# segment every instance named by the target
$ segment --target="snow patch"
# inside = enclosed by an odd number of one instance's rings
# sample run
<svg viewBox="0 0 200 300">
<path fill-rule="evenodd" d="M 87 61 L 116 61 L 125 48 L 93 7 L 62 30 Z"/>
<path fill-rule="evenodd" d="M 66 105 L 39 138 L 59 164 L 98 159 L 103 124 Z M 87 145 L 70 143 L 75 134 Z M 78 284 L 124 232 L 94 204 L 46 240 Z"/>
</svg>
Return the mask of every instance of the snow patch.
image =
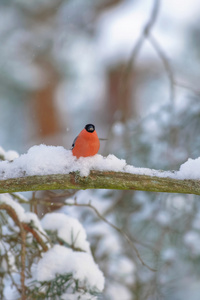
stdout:
<svg viewBox="0 0 200 300">
<path fill-rule="evenodd" d="M 187 161 L 180 166 L 180 170 L 177 173 L 177 178 L 180 179 L 186 179 L 184 178 L 191 179 L 200 179 L 200 157 L 193 159 L 189 158 Z"/>
<path fill-rule="evenodd" d="M 41 221 L 42 227 L 46 230 L 53 231 L 57 231 L 57 233 L 58 237 L 64 241 L 69 245 L 73 245 L 74 248 L 80 249 L 83 251 L 90 253 L 90 247 L 88 241 L 85 239 L 87 238 L 85 230 L 81 224 L 78 220 L 74 218 L 61 213 L 49 213 L 45 215 Z"/>
<path fill-rule="evenodd" d="M 27 176 L 59 174 L 70 174 L 68 173 L 79 171 L 81 176 L 88 176 L 91 170 L 120 172 L 124 172 L 132 174 L 152 176 L 163 177 L 168 177 L 178 179 L 200 179 L 200 157 L 196 159 L 188 159 L 188 161 L 181 165 L 180 170 L 175 172 L 154 170 L 155 169 L 137 168 L 131 165 L 128 165 L 124 159 L 120 159 L 110 153 L 106 158 L 99 154 L 89 157 L 81 157 L 78 159 L 72 155 L 72 150 L 67 150 L 61 146 L 48 146 L 41 144 L 43 145 L 34 146 L 28 150 L 28 152 L 18 157 L 11 162 L 7 161 L 0 161 L 0 179 L 4 179 Z"/>
<path fill-rule="evenodd" d="M 16 151 L 12 150 L 5 151 L 1 146 L 0 149 L 0 156 L 4 157 L 2 158 L 9 161 L 11 161 L 19 157 L 19 155 Z"/>
<path fill-rule="evenodd" d="M 39 220 L 36 214 L 31 212 L 25 212 L 24 208 L 18 203 L 12 199 L 12 197 L 8 194 L 5 193 L 0 195 L 0 204 L 5 204 L 11 207 L 15 212 L 20 222 L 23 222 L 28 224 L 30 223 L 37 229 L 38 233 L 42 239 L 46 241 L 46 234 L 43 229 Z"/>
<path fill-rule="evenodd" d="M 34 276 L 37 280 L 42 282 L 45 281 L 49 281 L 53 280 L 56 276 L 56 274 L 67 274 L 71 273 L 73 276 L 73 278 L 79 280 L 81 285 L 86 285 L 88 289 L 97 289 L 98 291 L 102 291 L 104 287 L 104 278 L 103 274 L 93 260 L 92 256 L 87 253 L 81 252 L 74 252 L 70 249 L 56 244 L 53 248 L 44 253 L 43 257 L 36 266 L 34 264 L 33 272 L 35 273 Z"/>
</svg>

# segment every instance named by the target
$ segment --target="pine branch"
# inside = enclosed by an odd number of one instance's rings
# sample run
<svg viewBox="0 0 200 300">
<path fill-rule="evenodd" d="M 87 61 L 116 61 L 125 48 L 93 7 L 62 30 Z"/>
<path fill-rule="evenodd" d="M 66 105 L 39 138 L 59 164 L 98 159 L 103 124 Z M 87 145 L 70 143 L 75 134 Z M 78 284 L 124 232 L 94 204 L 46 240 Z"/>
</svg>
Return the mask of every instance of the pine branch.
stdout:
<svg viewBox="0 0 200 300">
<path fill-rule="evenodd" d="M 85 177 L 81 177 L 78 172 L 67 174 L 59 174 L 39 176 L 30 176 L 0 180 L 0 193 L 6 193 L 28 191 L 64 189 L 109 189 L 132 190 L 138 190 L 156 192 L 181 193 L 190 194 L 195 194 L 200 195 L 200 180 L 191 180 L 187 179 L 183 180 L 167 177 L 163 177 L 143 175 L 133 174 L 118 172 L 111 172 L 91 171 L 89 176 Z M 164 171 L 159 171 L 161 175 Z M 171 172 L 172 176 L 173 172 Z"/>
<path fill-rule="evenodd" d="M 37 231 L 28 224 L 20 221 L 16 212 L 14 208 L 11 207 L 11 206 L 4 203 L 0 203 L 0 210 L 6 210 L 8 214 L 13 220 L 20 229 L 22 242 L 22 250 L 23 254 L 22 256 L 24 259 L 25 253 L 25 233 L 28 232 L 32 233 L 32 234 L 42 248 L 45 253 L 48 249 L 48 247 L 47 245 L 40 236 Z"/>
</svg>

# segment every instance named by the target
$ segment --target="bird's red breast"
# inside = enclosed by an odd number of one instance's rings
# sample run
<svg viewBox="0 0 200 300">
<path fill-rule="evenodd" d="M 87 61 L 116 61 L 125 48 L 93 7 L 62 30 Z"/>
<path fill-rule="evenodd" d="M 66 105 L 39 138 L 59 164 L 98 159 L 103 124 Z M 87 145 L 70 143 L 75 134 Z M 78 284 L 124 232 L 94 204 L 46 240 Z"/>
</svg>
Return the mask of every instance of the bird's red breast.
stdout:
<svg viewBox="0 0 200 300">
<path fill-rule="evenodd" d="M 87 124 L 85 127 L 79 134 L 74 141 L 72 145 L 72 151 L 73 155 L 77 157 L 77 158 L 82 157 L 86 157 L 96 155 L 100 147 L 100 144 L 98 136 L 95 130 L 95 126 L 92 124 Z"/>
</svg>

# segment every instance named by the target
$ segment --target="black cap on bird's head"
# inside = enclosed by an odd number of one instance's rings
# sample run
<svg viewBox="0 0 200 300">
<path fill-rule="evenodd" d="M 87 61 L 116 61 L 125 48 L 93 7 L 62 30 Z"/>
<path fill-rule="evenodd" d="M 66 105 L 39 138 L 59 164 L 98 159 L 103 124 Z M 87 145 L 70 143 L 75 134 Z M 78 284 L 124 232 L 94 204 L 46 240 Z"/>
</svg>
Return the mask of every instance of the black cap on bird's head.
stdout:
<svg viewBox="0 0 200 300">
<path fill-rule="evenodd" d="M 92 124 L 87 124 L 85 127 L 86 131 L 91 133 L 95 131 L 95 126 Z"/>
</svg>

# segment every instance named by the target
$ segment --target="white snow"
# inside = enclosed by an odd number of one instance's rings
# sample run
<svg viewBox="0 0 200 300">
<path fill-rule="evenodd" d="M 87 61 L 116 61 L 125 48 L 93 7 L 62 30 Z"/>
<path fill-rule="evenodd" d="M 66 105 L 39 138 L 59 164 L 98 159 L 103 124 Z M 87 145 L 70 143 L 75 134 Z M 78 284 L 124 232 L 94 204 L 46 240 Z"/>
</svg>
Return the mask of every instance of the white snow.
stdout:
<svg viewBox="0 0 200 300">
<path fill-rule="evenodd" d="M 25 212 L 24 208 L 19 204 L 15 201 L 14 201 L 10 195 L 5 193 L 6 194 L 1 194 L 0 197 L 0 204 L 5 204 L 9 206 L 13 209 L 14 209 L 16 213 L 19 220 L 20 221 L 22 222 L 24 220 Z"/>
<path fill-rule="evenodd" d="M 19 157 L 19 155 L 16 151 L 12 150 L 10 150 L 6 152 L 5 155 L 5 159 L 9 161 L 11 161 Z"/>
<path fill-rule="evenodd" d="M 72 217 L 66 215 L 62 213 L 49 213 L 45 215 L 41 221 L 42 227 L 46 230 L 53 231 L 57 231 L 57 236 L 64 241 L 69 245 L 71 245 L 76 248 L 86 252 L 90 253 L 90 247 L 88 241 L 85 239 L 87 238 L 85 230 L 80 222 L 76 219 Z"/>
<path fill-rule="evenodd" d="M 191 179 L 200 179 L 200 157 L 197 157 L 199 158 L 193 159 L 189 158 L 187 161 L 180 166 L 180 169 L 177 173 L 177 178 L 182 179 L 186 179 L 184 178 Z"/>
<path fill-rule="evenodd" d="M 62 174 L 68 174 L 71 172 L 79 171 L 81 176 L 88 176 L 91 170 L 123 172 L 134 174 L 163 177 L 169 177 L 179 179 L 200 179 L 199 169 L 200 171 L 200 157 L 196 159 L 188 159 L 188 161 L 181 165 L 180 170 L 175 172 L 154 170 L 155 169 L 137 168 L 131 165 L 128 165 L 124 159 L 120 159 L 110 153 L 106 158 L 99 154 L 89 157 L 81 157 L 78 159 L 72 155 L 72 150 L 67 150 L 61 146 L 47 146 L 42 144 L 30 148 L 26 154 L 23 154 L 15 159 L 11 162 L 7 161 L 0 161 L 0 179 L 4 179 L 27 176 L 39 175 Z"/>
<path fill-rule="evenodd" d="M 19 155 L 16 151 L 12 150 L 5 151 L 0 145 L 0 155 L 1 155 L 3 156 L 5 160 L 11 161 L 18 157 L 19 157 Z"/>
<path fill-rule="evenodd" d="M 57 231 L 59 237 L 69 244 L 88 253 L 80 251 L 76 252 L 69 248 L 60 245 L 56 245 L 47 252 L 43 254 L 43 258 L 36 264 L 32 264 L 32 270 L 33 278 L 39 281 L 46 281 L 53 280 L 57 274 L 72 274 L 74 280 L 79 280 L 80 285 L 89 290 L 102 291 L 104 287 L 104 278 L 103 274 L 99 269 L 98 265 L 96 265 L 91 255 L 90 247 L 88 242 L 86 239 L 86 233 L 79 221 L 69 216 L 59 213 L 50 213 L 46 214 L 41 223 L 36 215 L 31 212 L 25 212 L 24 208 L 20 204 L 13 200 L 9 194 L 2 194 L 0 197 L 0 203 L 6 204 L 14 209 L 20 222 L 33 223 L 33 225 L 44 240 L 46 240 L 46 234 L 43 229 Z M 11 256 L 9 262 L 14 266 L 13 259 L 15 258 Z M 11 297 L 9 293 L 14 293 L 14 291 L 8 289 L 6 293 Z M 87 299 L 82 295 L 80 294 L 80 299 Z M 66 297 L 62 299 L 68 299 L 66 293 Z"/>
<path fill-rule="evenodd" d="M 27 153 L 22 155 L 11 163 L 5 161 L 1 162 L 0 168 L 0 172 L 5 172 L 4 179 L 9 178 L 26 175 L 44 175 L 52 173 L 53 174 L 59 173 L 63 173 L 66 168 L 69 168 L 70 161 L 73 157 L 70 150 L 69 152 L 62 147 L 56 147 L 50 146 L 41 145 L 37 146 L 34 146 L 29 149 Z"/>
<path fill-rule="evenodd" d="M 18 203 L 12 199 L 12 197 L 8 194 L 5 193 L 0 195 L 0 204 L 2 203 L 7 205 L 11 207 L 15 212 L 20 222 L 28 223 L 32 223 L 32 224 L 36 230 L 37 228 L 38 233 L 41 237 L 42 239 L 47 241 L 45 237 L 46 237 L 46 233 L 44 231 L 36 214 L 31 212 L 25 212 L 24 208 Z"/>
<path fill-rule="evenodd" d="M 98 291 L 102 291 L 104 287 L 104 277 L 98 266 L 95 263 L 91 255 L 87 253 L 83 252 L 75 252 L 68 248 L 59 245 L 55 245 L 52 249 L 48 250 L 48 252 L 44 253 L 43 257 L 36 266 L 35 264 L 33 268 L 34 277 L 39 281 L 50 281 L 54 279 L 57 274 L 67 274 L 71 273 L 73 276 L 73 278 L 79 280 L 80 284 L 85 286 L 89 289 L 97 289 Z"/>
<path fill-rule="evenodd" d="M 20 295 L 18 291 L 17 291 L 15 286 L 10 283 L 10 285 L 5 286 L 4 291 L 5 300 L 13 300 L 20 299 Z"/>
</svg>

